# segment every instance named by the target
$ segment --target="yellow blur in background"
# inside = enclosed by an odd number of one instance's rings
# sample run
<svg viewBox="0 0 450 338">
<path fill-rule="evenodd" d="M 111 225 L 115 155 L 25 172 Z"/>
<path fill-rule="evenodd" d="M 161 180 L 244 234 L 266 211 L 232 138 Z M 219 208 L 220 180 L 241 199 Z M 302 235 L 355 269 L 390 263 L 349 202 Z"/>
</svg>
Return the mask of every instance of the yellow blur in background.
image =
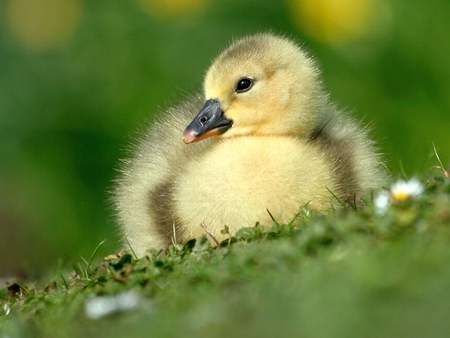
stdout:
<svg viewBox="0 0 450 338">
<path fill-rule="evenodd" d="M 291 0 L 289 4 L 292 12 L 293 19 L 300 29 L 313 38 L 321 42 L 331 44 L 339 44 L 354 41 L 376 33 L 386 26 L 386 13 L 387 5 L 381 0 Z"/>
<path fill-rule="evenodd" d="M 389 7 L 383 0 L 290 0 L 286 5 L 293 23 L 303 32 L 319 42 L 335 45 L 353 41 L 385 31 L 388 25 Z M 11 34 L 19 43 L 33 51 L 43 51 L 60 46 L 68 42 L 75 34 L 82 18 L 83 12 L 83 5 L 82 0 L 8 0 L 6 4 L 6 23 Z M 211 0 L 174 0 L 170 1 L 154 0 L 135 0 L 136 5 L 145 13 L 156 19 L 174 20 L 182 16 L 200 11 L 211 4 Z"/>
<path fill-rule="evenodd" d="M 180 16 L 184 15 L 200 10 L 211 2 L 210 0 L 173 0 L 169 1 L 153 0 L 135 0 L 138 5 L 141 9 L 152 17 L 159 19 L 175 19 Z"/>
<path fill-rule="evenodd" d="M 82 4 L 81 0 L 9 0 L 6 4 L 6 20 L 8 28 L 12 36 L 26 48 L 35 51 L 42 51 L 51 49 L 66 44 L 76 32 L 82 18 Z"/>
</svg>

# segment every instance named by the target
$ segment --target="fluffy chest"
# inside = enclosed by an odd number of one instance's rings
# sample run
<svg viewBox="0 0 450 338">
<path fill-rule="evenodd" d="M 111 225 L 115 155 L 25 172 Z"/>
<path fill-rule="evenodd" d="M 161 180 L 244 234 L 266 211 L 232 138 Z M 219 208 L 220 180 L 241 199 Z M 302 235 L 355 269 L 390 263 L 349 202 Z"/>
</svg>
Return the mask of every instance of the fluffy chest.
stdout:
<svg viewBox="0 0 450 338">
<path fill-rule="evenodd" d="M 253 226 L 256 222 L 269 223 L 270 219 L 267 210 L 281 221 L 290 221 L 302 206 L 308 203 L 313 208 L 321 211 L 329 207 L 331 196 L 327 189 L 333 190 L 335 185 L 332 175 L 332 169 L 328 163 L 325 156 L 316 149 L 296 139 L 285 137 L 241 137 L 243 138 L 226 139 L 210 149 L 198 160 L 189 162 L 177 179 L 174 196 L 177 216 L 190 227 L 195 227 L 202 223 L 214 228 L 221 228 L 225 225 L 236 229 L 243 226 Z"/>
</svg>

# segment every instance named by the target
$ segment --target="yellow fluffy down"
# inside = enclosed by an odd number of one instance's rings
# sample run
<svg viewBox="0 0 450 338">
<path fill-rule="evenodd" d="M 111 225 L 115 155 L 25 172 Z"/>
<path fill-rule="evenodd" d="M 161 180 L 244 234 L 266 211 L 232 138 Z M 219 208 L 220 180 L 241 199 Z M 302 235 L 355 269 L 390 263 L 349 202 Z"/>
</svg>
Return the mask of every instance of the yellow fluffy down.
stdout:
<svg viewBox="0 0 450 338">
<path fill-rule="evenodd" d="M 204 235 L 204 231 L 199 225 L 203 223 L 220 241 L 220 232 L 226 224 L 232 233 L 245 226 L 252 226 L 258 222 L 266 226 L 273 224 L 268 211 L 278 222 L 289 222 L 299 211 L 301 207 L 307 204 L 312 210 L 323 211 L 329 210 L 332 196 L 327 189 L 334 190 L 336 183 L 333 177 L 331 165 L 323 153 L 302 141 L 291 137 L 251 137 L 247 138 L 235 138 L 219 143 L 213 148 L 209 150 L 197 161 L 186 164 L 185 170 L 177 179 L 175 193 L 175 212 L 183 221 L 182 238 L 197 238 Z"/>
</svg>

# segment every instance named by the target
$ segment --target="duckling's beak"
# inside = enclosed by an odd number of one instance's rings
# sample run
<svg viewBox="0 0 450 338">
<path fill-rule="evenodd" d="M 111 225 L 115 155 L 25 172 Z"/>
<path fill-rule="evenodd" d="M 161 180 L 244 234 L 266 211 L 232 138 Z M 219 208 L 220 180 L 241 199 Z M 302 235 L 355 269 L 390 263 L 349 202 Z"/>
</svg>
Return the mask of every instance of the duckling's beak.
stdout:
<svg viewBox="0 0 450 338">
<path fill-rule="evenodd" d="M 220 103 L 217 99 L 208 99 L 205 104 L 198 114 L 186 128 L 183 134 L 183 142 L 187 144 L 199 141 L 212 136 L 220 135 L 229 129 L 232 125 L 233 121 L 225 117 L 224 112 L 221 110 Z"/>
</svg>

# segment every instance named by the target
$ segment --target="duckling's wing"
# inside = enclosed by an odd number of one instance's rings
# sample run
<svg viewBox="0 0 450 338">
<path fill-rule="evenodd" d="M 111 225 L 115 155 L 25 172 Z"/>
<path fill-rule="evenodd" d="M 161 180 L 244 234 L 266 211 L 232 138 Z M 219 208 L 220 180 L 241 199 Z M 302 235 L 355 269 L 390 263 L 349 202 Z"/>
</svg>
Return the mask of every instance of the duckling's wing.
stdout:
<svg viewBox="0 0 450 338">
<path fill-rule="evenodd" d="M 333 192 L 345 201 L 353 202 L 363 196 L 366 192 L 382 187 L 387 181 L 387 171 L 383 163 L 382 157 L 376 146 L 375 142 L 369 137 L 370 129 L 364 126 L 348 115 L 345 111 L 339 110 L 332 106 L 326 106 L 322 112 L 322 117 L 320 122 L 310 137 L 310 142 L 318 146 L 323 149 L 332 162 L 337 177 L 338 185 L 337 191 Z"/>
<path fill-rule="evenodd" d="M 195 160 L 211 142 L 203 142 L 187 146 L 183 143 L 182 138 L 183 131 L 204 104 L 204 97 L 197 95 L 168 110 L 139 139 L 136 145 L 132 148 L 130 157 L 123 161 L 113 194 L 113 200 L 122 234 L 129 243 L 133 243 L 133 250 L 139 257 L 144 256 L 147 249 L 167 247 L 172 239 L 174 222 L 172 208 L 173 203 L 172 195 L 174 180 L 188 161 Z"/>
</svg>

